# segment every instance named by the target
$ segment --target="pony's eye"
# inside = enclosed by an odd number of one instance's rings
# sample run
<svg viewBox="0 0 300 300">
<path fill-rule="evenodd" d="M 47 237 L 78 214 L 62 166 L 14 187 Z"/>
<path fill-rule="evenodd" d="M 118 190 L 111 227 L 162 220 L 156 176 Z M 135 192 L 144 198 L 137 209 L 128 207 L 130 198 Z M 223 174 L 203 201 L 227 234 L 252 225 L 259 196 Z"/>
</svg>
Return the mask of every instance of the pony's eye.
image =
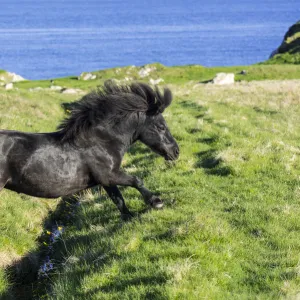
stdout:
<svg viewBox="0 0 300 300">
<path fill-rule="evenodd" d="M 163 131 L 167 128 L 163 125 L 160 125 L 156 127 L 161 131 Z"/>
</svg>

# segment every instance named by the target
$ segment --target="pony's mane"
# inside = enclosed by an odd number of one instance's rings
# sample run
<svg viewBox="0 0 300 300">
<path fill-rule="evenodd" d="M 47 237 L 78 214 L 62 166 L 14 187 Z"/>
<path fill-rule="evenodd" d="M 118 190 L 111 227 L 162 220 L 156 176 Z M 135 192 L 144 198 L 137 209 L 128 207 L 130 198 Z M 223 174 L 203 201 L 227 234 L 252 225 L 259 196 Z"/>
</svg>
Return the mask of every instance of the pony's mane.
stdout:
<svg viewBox="0 0 300 300">
<path fill-rule="evenodd" d="M 82 132 L 87 132 L 92 126 L 108 120 L 109 120 L 115 123 L 120 121 L 123 118 L 130 118 L 131 113 L 139 112 L 151 115 L 162 113 L 165 108 L 172 102 L 172 94 L 170 90 L 165 87 L 163 95 L 157 88 L 153 89 L 148 85 L 143 83 L 133 83 L 129 85 L 118 85 L 112 81 L 106 81 L 102 87 L 99 87 L 95 90 L 81 98 L 79 101 L 71 103 L 68 108 L 70 115 L 65 119 L 61 123 L 57 128 L 62 140 L 74 141 Z"/>
</svg>

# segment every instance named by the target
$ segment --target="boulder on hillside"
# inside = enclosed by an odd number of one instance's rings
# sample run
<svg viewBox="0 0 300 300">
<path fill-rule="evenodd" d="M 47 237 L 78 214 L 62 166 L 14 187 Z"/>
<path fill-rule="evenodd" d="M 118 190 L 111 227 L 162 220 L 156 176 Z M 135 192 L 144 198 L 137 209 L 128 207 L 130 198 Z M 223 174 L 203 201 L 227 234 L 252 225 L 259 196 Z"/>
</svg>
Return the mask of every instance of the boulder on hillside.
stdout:
<svg viewBox="0 0 300 300">
<path fill-rule="evenodd" d="M 156 79 L 157 80 L 150 78 L 149 83 L 153 85 L 156 85 L 162 82 L 164 82 L 164 79 L 160 78 Z"/>
<path fill-rule="evenodd" d="M 78 80 L 82 80 L 86 81 L 89 80 L 93 80 L 97 78 L 97 76 L 91 73 L 89 73 L 83 72 L 78 78 Z"/>
<path fill-rule="evenodd" d="M 74 94 L 80 93 L 84 92 L 80 89 L 68 88 L 64 88 L 66 89 L 62 89 L 61 92 L 63 94 Z"/>
<path fill-rule="evenodd" d="M 13 83 L 9 83 L 5 85 L 5 89 L 8 90 L 14 89 L 13 88 Z"/>
<path fill-rule="evenodd" d="M 292 56 L 299 55 L 300 51 L 300 21 L 298 21 L 298 22 L 291 26 L 286 33 L 280 46 L 271 53 L 270 58 L 276 57 L 278 58 L 282 57 L 288 60 L 287 55 L 285 58 L 284 55 L 285 54 Z"/>
<path fill-rule="evenodd" d="M 6 72 L 0 75 L 0 81 L 6 82 L 7 83 L 11 83 L 11 82 L 13 83 L 23 81 L 27 79 L 25 79 L 21 76 L 15 73 L 7 72 Z"/>
<path fill-rule="evenodd" d="M 30 88 L 29 91 L 32 92 L 45 90 L 41 87 L 36 87 L 34 88 Z"/>
<path fill-rule="evenodd" d="M 143 66 L 138 72 L 138 76 L 139 74 L 140 78 L 143 78 L 149 76 L 151 72 L 155 71 L 156 69 L 156 67 L 154 66 L 148 66 L 147 65 Z"/>
<path fill-rule="evenodd" d="M 57 91 L 61 91 L 63 88 L 61 86 L 57 86 L 53 85 L 50 87 L 50 90 Z"/>
<path fill-rule="evenodd" d="M 212 81 L 213 84 L 220 85 L 225 85 L 232 84 L 236 81 L 234 80 L 235 76 L 234 73 L 217 73 L 215 77 Z"/>
</svg>

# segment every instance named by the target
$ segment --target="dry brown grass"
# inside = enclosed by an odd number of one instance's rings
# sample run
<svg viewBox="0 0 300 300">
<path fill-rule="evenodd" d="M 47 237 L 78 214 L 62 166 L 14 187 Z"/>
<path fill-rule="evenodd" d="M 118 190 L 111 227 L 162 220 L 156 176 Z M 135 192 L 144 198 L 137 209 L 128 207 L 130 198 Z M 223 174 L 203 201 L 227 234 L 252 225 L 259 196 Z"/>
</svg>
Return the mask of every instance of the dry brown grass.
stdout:
<svg viewBox="0 0 300 300">
<path fill-rule="evenodd" d="M 18 254 L 12 251 L 9 252 L 3 251 L 1 252 L 0 253 L 0 268 L 5 268 L 10 265 L 11 265 L 22 257 L 18 255 Z"/>
</svg>

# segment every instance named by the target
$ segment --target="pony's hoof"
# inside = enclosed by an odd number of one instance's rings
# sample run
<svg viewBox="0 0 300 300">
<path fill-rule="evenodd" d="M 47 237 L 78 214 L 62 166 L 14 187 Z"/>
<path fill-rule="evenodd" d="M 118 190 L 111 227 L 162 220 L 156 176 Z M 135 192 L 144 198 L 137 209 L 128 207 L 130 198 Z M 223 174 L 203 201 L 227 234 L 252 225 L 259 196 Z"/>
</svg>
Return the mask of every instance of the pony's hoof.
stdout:
<svg viewBox="0 0 300 300">
<path fill-rule="evenodd" d="M 152 207 L 156 209 L 162 209 L 164 205 L 164 204 L 160 198 L 153 196 L 155 197 L 152 197 L 150 202 Z"/>
</svg>

